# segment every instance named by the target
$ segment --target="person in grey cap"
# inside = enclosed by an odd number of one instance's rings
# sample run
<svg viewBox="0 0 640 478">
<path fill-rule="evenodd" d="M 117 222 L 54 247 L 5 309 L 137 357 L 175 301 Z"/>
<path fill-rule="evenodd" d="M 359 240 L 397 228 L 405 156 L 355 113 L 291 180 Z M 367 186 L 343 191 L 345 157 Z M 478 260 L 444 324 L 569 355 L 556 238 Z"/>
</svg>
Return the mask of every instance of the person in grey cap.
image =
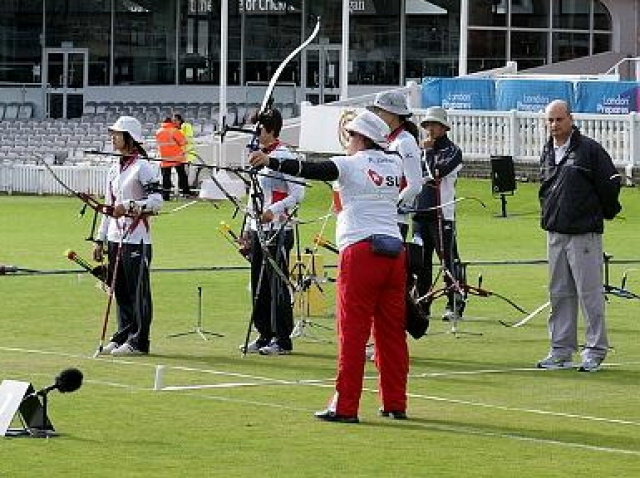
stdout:
<svg viewBox="0 0 640 478">
<path fill-rule="evenodd" d="M 447 133 L 450 129 L 446 111 L 440 107 L 429 107 L 420 124 L 427 134 L 423 142 L 423 161 L 422 165 L 425 182 L 416 202 L 417 208 L 413 224 L 414 242 L 423 243 L 423 267 L 417 278 L 417 289 L 421 297 L 426 294 L 433 288 L 433 275 L 432 266 L 433 252 L 437 253 L 445 268 L 444 279 L 447 286 L 447 303 L 443 317 L 443 321 L 461 317 L 465 305 L 462 295 L 456 290 L 455 285 L 461 278 L 460 263 L 455 232 L 455 186 L 458 174 L 462 167 L 462 150 L 450 140 Z"/>
<path fill-rule="evenodd" d="M 408 107 L 405 95 L 396 91 L 386 91 L 377 94 L 373 105 L 368 108 L 379 116 L 389 127 L 392 132 L 388 135 L 389 151 L 395 151 L 401 156 L 403 163 L 403 176 L 399 201 L 399 206 L 411 207 L 422 186 L 422 173 L 420 159 L 421 154 L 418 142 L 419 138 L 419 129 L 409 118 L 412 114 Z M 409 218 L 407 214 L 400 214 L 397 219 L 403 238 L 407 237 Z"/>
</svg>

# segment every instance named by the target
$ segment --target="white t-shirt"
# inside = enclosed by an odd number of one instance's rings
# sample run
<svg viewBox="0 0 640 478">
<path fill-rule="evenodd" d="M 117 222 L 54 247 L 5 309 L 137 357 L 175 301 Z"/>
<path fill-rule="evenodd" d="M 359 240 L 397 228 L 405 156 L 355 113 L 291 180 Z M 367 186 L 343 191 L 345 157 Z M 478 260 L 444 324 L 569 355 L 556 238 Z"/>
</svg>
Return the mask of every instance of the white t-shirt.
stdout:
<svg viewBox="0 0 640 478">
<path fill-rule="evenodd" d="M 390 154 L 377 150 L 365 150 L 350 156 L 340 156 L 331 158 L 339 170 L 339 175 L 334 189 L 339 195 L 340 207 L 337 218 L 336 243 L 341 250 L 374 234 L 383 234 L 399 238 L 401 237 L 397 222 L 397 204 L 403 172 L 402 160 L 397 154 Z"/>
<path fill-rule="evenodd" d="M 123 166 L 119 160 L 111 167 L 108 173 L 105 194 L 105 204 L 114 206 L 120 204 L 127 206 L 129 202 L 133 201 L 146 212 L 155 213 L 159 212 L 163 203 L 162 197 L 160 193 L 147 194 L 144 187 L 155 182 L 159 183 L 158 169 L 151 166 L 148 161 L 139 158 L 125 162 Z M 117 219 L 103 215 L 97 238 L 102 241 L 119 242 L 124 234 L 124 243 L 138 244 L 142 242 L 150 245 L 151 241 L 148 220 L 148 216 L 141 220 L 124 216 Z"/>
<path fill-rule="evenodd" d="M 421 160 L 421 151 L 414 137 L 407 131 L 403 129 L 391 141 L 388 149 L 399 153 L 402 158 L 403 164 L 404 181 L 406 184 L 400 193 L 398 204 L 409 207 L 413 206 L 415 197 L 420 193 L 423 182 Z M 399 215 L 398 222 L 406 223 L 408 220 L 408 215 Z"/>
</svg>

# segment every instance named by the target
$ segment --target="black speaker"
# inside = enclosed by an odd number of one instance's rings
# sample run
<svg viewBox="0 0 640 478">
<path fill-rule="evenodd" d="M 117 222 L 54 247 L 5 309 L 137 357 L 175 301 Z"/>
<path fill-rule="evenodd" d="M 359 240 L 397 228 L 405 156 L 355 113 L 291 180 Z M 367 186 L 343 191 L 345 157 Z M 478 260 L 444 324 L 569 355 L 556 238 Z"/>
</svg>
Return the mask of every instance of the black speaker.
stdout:
<svg viewBox="0 0 640 478">
<path fill-rule="evenodd" d="M 513 193 L 516 189 L 516 185 L 514 165 L 513 160 L 511 156 L 491 156 L 491 170 L 492 190 L 494 194 Z"/>
</svg>

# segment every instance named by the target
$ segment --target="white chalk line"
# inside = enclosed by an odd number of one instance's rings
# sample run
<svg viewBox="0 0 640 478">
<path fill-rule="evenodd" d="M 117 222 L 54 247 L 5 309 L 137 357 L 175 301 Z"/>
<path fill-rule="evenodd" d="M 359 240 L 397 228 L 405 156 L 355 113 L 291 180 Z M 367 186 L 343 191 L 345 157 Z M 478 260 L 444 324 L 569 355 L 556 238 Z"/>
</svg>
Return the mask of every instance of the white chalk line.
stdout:
<svg viewBox="0 0 640 478">
<path fill-rule="evenodd" d="M 287 380 L 216 370 L 179 366 L 166 366 L 170 369 L 244 378 L 261 381 L 257 382 L 228 382 L 217 384 L 209 384 L 185 386 L 174 386 L 162 387 L 157 391 L 184 391 L 206 389 L 218 389 L 272 385 L 308 385 L 326 388 L 333 387 L 334 378 L 316 379 Z M 534 414 L 621 425 L 634 426 L 640 426 L 639 422 L 626 420 L 575 414 L 545 410 L 503 406 L 479 402 L 418 394 L 408 393 L 407 397 L 411 398 L 512 412 Z M 492 373 L 506 373 L 516 371 L 535 371 L 547 373 L 551 371 L 534 368 L 515 368 L 513 369 L 494 369 L 473 371 L 443 372 L 424 373 L 411 376 L 415 378 L 422 378 L 464 375 L 474 375 Z M 94 360 L 100 360 L 90 357 L 59 352 L 4 347 L 0 347 L 0 350 L 18 352 L 61 356 Z M 108 382 L 86 380 L 88 383 L 144 390 L 153 390 L 153 388 L 132 386 Z M 154 364 L 116 359 L 105 359 L 101 360 L 117 364 L 156 367 Z M 615 366 L 636 365 L 640 362 L 631 362 L 629 363 L 611 363 L 605 364 L 611 367 Z M 379 390 L 372 388 L 364 387 L 363 391 L 377 394 Z M 377 376 L 366 376 L 364 380 L 375 380 Z M 571 372 L 563 370 L 555 372 L 566 373 Z"/>
</svg>

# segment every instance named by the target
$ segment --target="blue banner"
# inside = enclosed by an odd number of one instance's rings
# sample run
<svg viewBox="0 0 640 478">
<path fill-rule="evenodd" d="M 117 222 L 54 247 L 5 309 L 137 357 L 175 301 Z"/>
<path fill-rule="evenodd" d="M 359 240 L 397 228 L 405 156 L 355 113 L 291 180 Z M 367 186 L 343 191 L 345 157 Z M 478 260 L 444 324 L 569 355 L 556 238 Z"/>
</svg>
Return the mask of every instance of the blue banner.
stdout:
<svg viewBox="0 0 640 478">
<path fill-rule="evenodd" d="M 638 94 L 640 91 L 640 83 L 631 81 L 608 82 L 594 81 L 581 81 L 576 83 L 576 104 L 574 108 L 574 112 L 604 114 L 627 114 L 631 112 L 638 111 Z"/>
<path fill-rule="evenodd" d="M 503 80 L 497 80 L 496 89 L 496 110 L 508 111 L 512 110 L 537 112 L 544 111 L 547 104 L 556 99 L 561 99 L 567 101 L 573 110 L 574 98 L 573 84 L 568 81 L 540 80 L 516 80 L 507 79 Z"/>
<path fill-rule="evenodd" d="M 427 108 L 431 106 L 441 106 L 446 109 L 469 110 L 491 110 L 495 109 L 495 92 L 494 81 L 490 79 L 444 78 L 425 78 L 422 83 L 422 107 Z"/>
</svg>

